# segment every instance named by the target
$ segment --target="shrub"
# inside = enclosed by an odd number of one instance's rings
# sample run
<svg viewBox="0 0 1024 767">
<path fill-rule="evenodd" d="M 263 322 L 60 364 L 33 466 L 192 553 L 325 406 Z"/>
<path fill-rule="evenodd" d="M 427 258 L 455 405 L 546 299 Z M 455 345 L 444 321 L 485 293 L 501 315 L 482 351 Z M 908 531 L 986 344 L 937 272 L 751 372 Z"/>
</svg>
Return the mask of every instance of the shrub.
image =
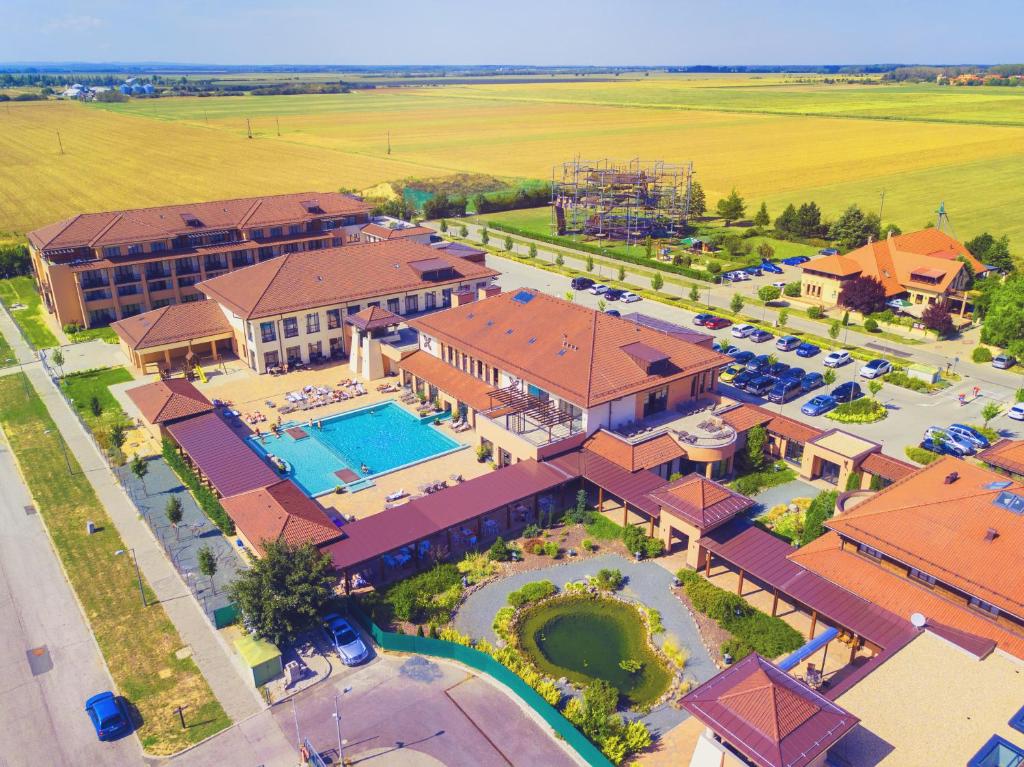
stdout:
<svg viewBox="0 0 1024 767">
<path fill-rule="evenodd" d="M 507 561 L 511 555 L 511 550 L 503 538 L 499 536 L 488 551 L 488 556 L 491 561 Z"/>
<path fill-rule="evenodd" d="M 553 541 L 547 541 L 542 544 L 542 551 L 536 553 L 541 553 L 547 556 L 558 559 L 560 552 L 558 544 Z"/>
<path fill-rule="evenodd" d="M 910 460 L 923 465 L 927 465 L 941 457 L 938 454 L 918 446 L 907 446 L 904 451 L 906 455 Z"/>
<path fill-rule="evenodd" d="M 799 297 L 801 294 L 801 284 L 798 280 L 793 282 L 787 282 L 783 290 L 784 295 L 788 297 Z"/>
<path fill-rule="evenodd" d="M 461 576 L 456 566 L 452 564 L 440 564 L 430 570 L 400 582 L 384 592 L 383 600 L 391 609 L 395 617 L 403 621 L 444 623 L 450 620 L 451 613 L 461 596 Z"/>
<path fill-rule="evenodd" d="M 584 550 L 589 552 L 595 550 L 596 546 L 592 540 L 586 538 L 581 541 L 581 546 Z"/>
<path fill-rule="evenodd" d="M 546 580 L 528 583 L 517 590 L 509 593 L 507 600 L 510 605 L 517 608 L 530 603 L 535 602 L 548 597 L 556 593 L 557 589 L 551 581 Z"/>
<path fill-rule="evenodd" d="M 720 262 L 714 260 L 710 260 L 706 265 L 707 272 L 713 275 L 717 275 L 722 271 L 722 267 Z"/>
<path fill-rule="evenodd" d="M 722 643 L 720 650 L 723 656 L 729 655 L 734 663 L 741 660 L 753 651 L 753 648 L 745 642 L 737 638 L 733 637 Z"/>
<path fill-rule="evenodd" d="M 833 410 L 826 414 L 827 418 L 843 423 L 872 423 L 884 419 L 887 415 L 887 409 L 875 399 L 866 397 L 859 400 L 840 404 Z"/>
<path fill-rule="evenodd" d="M 659 612 L 656 608 L 645 607 L 648 618 L 650 631 L 651 634 L 657 634 L 665 632 L 665 628 L 662 622 L 660 610 Z"/>
<path fill-rule="evenodd" d="M 860 489 L 862 481 L 862 475 L 858 472 L 851 472 L 846 483 L 846 491 L 851 491 Z"/>
<path fill-rule="evenodd" d="M 978 346 L 972 350 L 972 361 L 976 363 L 982 363 L 991 362 L 993 358 L 991 351 L 986 346 Z"/>
<path fill-rule="evenodd" d="M 864 329 L 869 332 L 878 332 L 879 328 L 877 321 L 870 317 L 864 321 Z"/>
<path fill-rule="evenodd" d="M 484 580 L 495 573 L 498 570 L 496 562 L 490 557 L 490 551 L 486 554 L 482 553 L 467 553 L 464 559 L 457 563 L 456 567 L 461 575 L 465 576 L 469 583 L 474 584 Z"/>
<path fill-rule="evenodd" d="M 654 558 L 660 556 L 664 551 L 664 543 L 659 539 L 650 537 L 643 533 L 640 527 L 630 525 L 623 529 L 622 535 L 622 539 L 628 550 L 632 553 L 640 552 L 645 558 Z"/>
<path fill-rule="evenodd" d="M 620 570 L 616 569 L 602 568 L 595 575 L 590 577 L 589 581 L 593 586 L 602 591 L 610 592 L 618 590 L 622 585 L 624 579 Z"/>
<path fill-rule="evenodd" d="M 506 606 L 499 609 L 496 614 L 492 627 L 498 637 L 506 641 L 510 638 L 512 630 L 512 623 L 515 613 L 515 608 L 510 606 Z"/>
<path fill-rule="evenodd" d="M 529 538 L 534 538 L 538 537 L 541 533 L 540 527 L 535 524 L 527 525 L 523 532 L 523 537 L 528 539 Z"/>
<path fill-rule="evenodd" d="M 816 319 L 821 319 L 824 315 L 824 311 L 821 307 L 817 306 L 812 306 L 808 308 L 807 313 L 808 318 L 818 320 Z"/>
<path fill-rule="evenodd" d="M 665 639 L 662 650 L 672 664 L 680 671 L 684 669 L 688 658 L 688 651 L 683 647 L 679 643 L 674 637 L 670 636 Z"/>
<path fill-rule="evenodd" d="M 911 377 L 902 370 L 896 369 L 885 376 L 885 381 L 897 386 L 920 392 L 927 392 L 931 391 L 933 387 L 925 381 L 920 379 Z"/>
</svg>

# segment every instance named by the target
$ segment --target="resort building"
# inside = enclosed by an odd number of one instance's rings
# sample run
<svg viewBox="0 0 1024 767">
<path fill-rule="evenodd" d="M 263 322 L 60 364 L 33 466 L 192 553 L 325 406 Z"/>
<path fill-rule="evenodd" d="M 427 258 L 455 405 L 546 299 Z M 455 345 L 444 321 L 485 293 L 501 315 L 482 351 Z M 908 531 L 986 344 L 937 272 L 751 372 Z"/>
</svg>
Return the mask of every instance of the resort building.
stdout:
<svg viewBox="0 0 1024 767">
<path fill-rule="evenodd" d="M 46 310 L 55 315 L 59 325 L 99 326 L 157 308 L 203 299 L 195 285 L 217 276 L 290 253 L 341 247 L 360 240 L 361 231 L 370 221 L 370 205 L 349 195 L 331 192 L 306 192 L 295 194 L 256 197 L 127 210 L 82 214 L 29 232 L 28 241 L 35 277 Z"/>
<path fill-rule="evenodd" d="M 825 307 L 836 306 L 844 284 L 858 277 L 872 277 L 881 283 L 888 299 L 903 298 L 909 302 L 908 311 L 922 311 L 924 307 L 938 303 L 945 304 L 949 310 L 962 316 L 970 307 L 966 292 L 971 272 L 980 276 L 990 271 L 959 242 L 945 232 L 933 227 L 908 234 L 890 235 L 885 239 L 869 243 L 844 255 L 833 255 L 816 258 L 802 265 L 802 297 Z"/>
<path fill-rule="evenodd" d="M 167 427 L 189 418 L 211 412 L 214 408 L 211 402 L 189 381 L 181 378 L 164 380 L 126 390 L 126 395 L 136 408 L 144 423 L 150 428 L 152 436 L 158 441 L 167 434 Z"/>
<path fill-rule="evenodd" d="M 417 225 L 388 216 L 374 216 L 371 221 L 360 229 L 359 241 L 365 243 L 381 242 L 402 239 L 423 244 L 430 244 L 435 236 L 435 231 L 428 227 Z"/>
<path fill-rule="evenodd" d="M 677 448 L 655 467 L 666 476 L 686 453 L 713 477 L 728 473 L 736 435 L 725 430 L 683 443 L 676 431 L 697 408 L 704 410 L 715 401 L 718 372 L 730 359 L 707 346 L 532 290 L 522 289 L 464 303 L 451 309 L 408 322 L 419 334 L 419 350 L 400 361 L 404 382 L 431 400 L 440 399 L 447 407 L 473 422 L 481 443 L 500 467 L 516 461 L 552 456 L 582 444 L 590 436 L 601 430 L 628 452 L 636 444 L 664 434 Z"/>
<path fill-rule="evenodd" d="M 259 373 L 284 371 L 293 366 L 349 357 L 351 332 L 345 320 L 365 309 L 380 308 L 403 319 L 441 309 L 490 287 L 498 273 L 482 264 L 449 255 L 405 238 L 391 241 L 296 252 L 198 283 L 199 294 L 211 300 L 146 313 L 113 324 L 129 358 L 141 372 L 170 368 L 195 353 L 216 359 L 223 353 L 235 354 Z M 398 338 L 399 345 L 415 342 L 412 333 Z M 381 363 L 383 373 L 391 372 L 391 360 Z"/>
</svg>

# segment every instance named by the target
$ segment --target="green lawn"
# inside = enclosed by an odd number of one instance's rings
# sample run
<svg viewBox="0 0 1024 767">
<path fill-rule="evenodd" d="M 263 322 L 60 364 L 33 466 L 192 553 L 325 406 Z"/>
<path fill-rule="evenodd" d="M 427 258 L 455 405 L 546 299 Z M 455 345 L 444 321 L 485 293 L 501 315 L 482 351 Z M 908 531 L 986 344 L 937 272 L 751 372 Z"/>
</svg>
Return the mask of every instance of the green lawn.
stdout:
<svg viewBox="0 0 1024 767">
<path fill-rule="evenodd" d="M 130 422 L 127 415 L 109 390 L 110 385 L 126 382 L 132 380 L 131 374 L 122 366 L 70 374 L 61 379 L 61 387 L 73 401 L 75 409 L 88 426 L 103 449 L 110 449 L 109 431 L 113 424 Z M 92 399 L 96 399 L 99 411 L 98 415 L 93 412 Z"/>
<path fill-rule="evenodd" d="M 30 276 L 20 276 L 0 281 L 0 301 L 5 305 L 22 332 L 30 346 L 36 349 L 46 349 L 60 345 L 58 340 L 49 328 L 43 315 L 41 299 Z M 25 308 L 11 309 L 15 304 L 21 304 Z"/>
<path fill-rule="evenodd" d="M 10 345 L 1 333 L 0 336 L 0 368 L 8 367 L 17 364 L 17 359 Z"/>
<path fill-rule="evenodd" d="M 228 727 L 231 723 L 192 658 L 178 659 L 175 654 L 184 645 L 179 634 L 147 586 L 147 608 L 140 603 L 131 557 L 113 554 L 126 547 L 74 456 L 65 456 L 56 427 L 38 394 L 27 392 L 24 374 L 0 377 L 0 422 L 15 456 L 112 675 L 117 689 L 140 713 L 142 721 L 137 734 L 149 754 L 166 755 L 179 751 Z M 173 707 L 186 704 L 186 730 L 181 728 Z M 94 521 L 99 530 L 90 536 L 86 531 L 86 520 Z"/>
<path fill-rule="evenodd" d="M 71 343 L 79 343 L 96 339 L 101 340 L 107 343 L 116 344 L 119 342 L 119 338 L 113 329 L 107 325 L 100 327 L 84 329 L 76 332 L 67 333 L 68 338 Z"/>
</svg>

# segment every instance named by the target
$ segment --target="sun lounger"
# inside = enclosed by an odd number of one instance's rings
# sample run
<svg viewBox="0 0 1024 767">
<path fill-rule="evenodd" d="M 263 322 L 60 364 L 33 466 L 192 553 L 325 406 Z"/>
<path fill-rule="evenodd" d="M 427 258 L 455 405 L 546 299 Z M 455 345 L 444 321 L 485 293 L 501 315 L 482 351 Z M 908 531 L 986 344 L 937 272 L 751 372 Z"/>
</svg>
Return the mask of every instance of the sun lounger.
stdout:
<svg viewBox="0 0 1024 767">
<path fill-rule="evenodd" d="M 399 490 L 386 496 L 385 500 L 388 502 L 396 501 L 406 497 L 408 494 L 403 490 Z"/>
</svg>

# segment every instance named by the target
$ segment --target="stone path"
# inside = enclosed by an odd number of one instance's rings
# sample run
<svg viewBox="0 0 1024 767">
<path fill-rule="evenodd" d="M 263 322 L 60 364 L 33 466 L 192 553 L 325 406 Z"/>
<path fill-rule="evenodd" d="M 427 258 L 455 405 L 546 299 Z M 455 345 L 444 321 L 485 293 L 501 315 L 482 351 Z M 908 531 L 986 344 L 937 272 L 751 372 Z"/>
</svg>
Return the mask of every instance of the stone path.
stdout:
<svg viewBox="0 0 1024 767">
<path fill-rule="evenodd" d="M 568 582 L 581 580 L 603 568 L 618 568 L 627 580 L 619 595 L 659 610 L 666 631 L 653 637 L 659 648 L 668 636 L 674 636 L 690 655 L 685 668 L 687 675 L 700 684 L 719 672 L 701 641 L 696 625 L 685 607 L 671 591 L 674 576 L 654 561 L 636 562 L 611 554 L 582 560 L 570 561 L 544 569 L 520 573 L 487 585 L 470 595 L 455 616 L 454 625 L 456 629 L 475 638 L 483 638 L 493 642 L 497 639 L 492 627 L 494 617 L 500 607 L 507 606 L 507 595 L 526 583 L 548 579 L 561 588 Z M 655 733 L 662 734 L 686 719 L 688 714 L 663 704 L 642 718 Z"/>
</svg>

